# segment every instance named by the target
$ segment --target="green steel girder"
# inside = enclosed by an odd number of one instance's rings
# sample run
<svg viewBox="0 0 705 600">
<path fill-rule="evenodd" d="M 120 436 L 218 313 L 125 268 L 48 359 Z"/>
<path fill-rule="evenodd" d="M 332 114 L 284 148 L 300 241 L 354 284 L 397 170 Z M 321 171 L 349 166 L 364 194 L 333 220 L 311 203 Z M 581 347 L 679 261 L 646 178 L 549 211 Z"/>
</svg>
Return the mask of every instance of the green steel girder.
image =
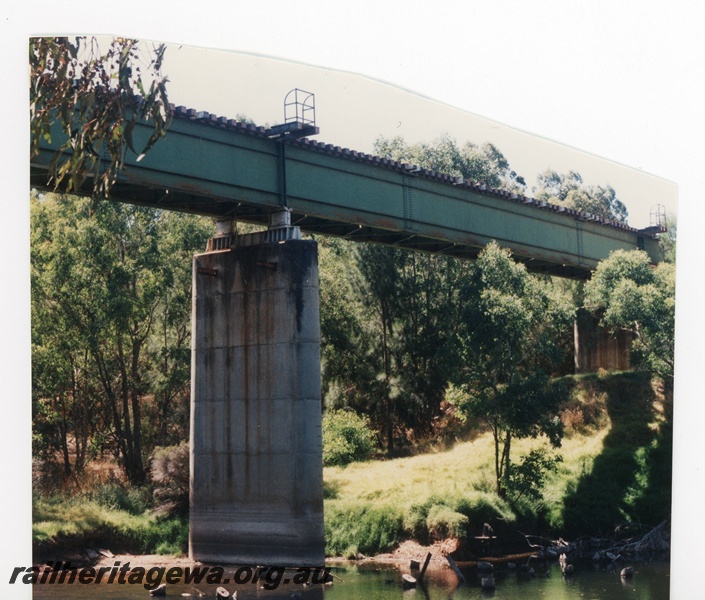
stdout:
<svg viewBox="0 0 705 600">
<path fill-rule="evenodd" d="M 308 233 L 340 236 L 359 241 L 369 241 L 472 259 L 491 240 L 511 249 L 515 258 L 525 263 L 531 271 L 584 279 L 612 250 L 643 248 L 656 263 L 660 258 L 656 236 L 614 223 L 604 224 L 588 215 L 491 190 L 486 190 L 427 172 L 413 172 L 408 166 L 309 141 L 284 141 L 268 138 L 263 129 L 248 128 L 207 115 L 199 119 L 189 110 L 190 119 L 176 115 L 164 140 L 159 141 L 139 163 L 131 153 L 111 195 L 115 200 L 265 224 L 270 213 L 285 205 L 292 211 L 292 222 Z M 44 142 L 39 155 L 32 160 L 31 185 L 46 188 L 48 163 L 65 138 L 55 127 L 51 143 Z M 135 133 L 136 146 L 149 135 L 147 127 L 138 127 Z"/>
</svg>

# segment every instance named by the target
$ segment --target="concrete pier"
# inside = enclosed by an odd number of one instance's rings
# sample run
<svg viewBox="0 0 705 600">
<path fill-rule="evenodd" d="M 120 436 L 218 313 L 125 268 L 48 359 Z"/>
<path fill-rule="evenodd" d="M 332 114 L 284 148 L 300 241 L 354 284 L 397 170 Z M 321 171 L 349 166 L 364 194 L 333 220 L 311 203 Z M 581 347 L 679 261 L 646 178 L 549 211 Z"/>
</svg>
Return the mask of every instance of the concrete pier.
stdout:
<svg viewBox="0 0 705 600">
<path fill-rule="evenodd" d="M 193 269 L 194 293 L 192 340 L 190 558 L 198 561 L 250 565 L 321 566 L 324 561 L 323 501 L 321 436 L 319 299 L 316 242 L 299 240 L 297 228 L 283 227 L 208 245 L 220 249 L 232 242 L 235 246 L 195 256 Z"/>
<path fill-rule="evenodd" d="M 599 368 L 609 371 L 630 369 L 630 358 L 633 334 L 624 330 L 611 333 L 599 325 L 599 320 L 584 309 L 579 309 L 574 324 L 574 351 L 575 373 L 581 373 L 596 372 Z"/>
</svg>

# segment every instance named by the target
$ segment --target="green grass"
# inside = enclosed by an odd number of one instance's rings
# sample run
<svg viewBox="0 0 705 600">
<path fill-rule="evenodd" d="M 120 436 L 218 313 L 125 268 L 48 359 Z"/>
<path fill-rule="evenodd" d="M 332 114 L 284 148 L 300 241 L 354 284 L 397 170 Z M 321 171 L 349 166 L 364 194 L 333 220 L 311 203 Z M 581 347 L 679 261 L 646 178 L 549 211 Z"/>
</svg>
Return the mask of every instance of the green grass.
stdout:
<svg viewBox="0 0 705 600">
<path fill-rule="evenodd" d="M 330 500 L 325 502 L 325 530 L 327 555 L 354 558 L 360 553 L 367 555 L 391 550 L 399 540 L 403 532 L 403 515 L 395 506 L 378 503 Z"/>
<path fill-rule="evenodd" d="M 404 458 L 352 463 L 344 467 L 324 468 L 327 555 L 348 555 L 382 551 L 407 537 L 426 542 L 448 536 L 479 535 L 485 522 L 498 518 L 511 526 L 533 528 L 565 536 L 612 531 L 618 524 L 652 522 L 667 517 L 670 509 L 670 420 L 658 406 L 663 403 L 646 374 L 626 372 L 602 376 L 592 374 L 564 378 L 571 389 L 570 413 L 565 420 L 571 425 L 558 452 L 564 457 L 556 473 L 549 476 L 543 491 L 544 500 L 538 505 L 521 504 L 513 508 L 494 493 L 494 444 L 489 432 L 449 450 Z M 511 455 L 515 459 L 545 444 L 545 440 L 515 440 Z M 366 533 L 380 528 L 384 510 L 390 514 L 382 544 L 375 547 L 374 536 Z"/>
<path fill-rule="evenodd" d="M 407 513 L 411 508 L 434 498 L 454 499 L 464 498 L 471 502 L 491 498 L 498 515 L 510 518 L 513 512 L 494 495 L 494 444 L 491 434 L 486 433 L 469 442 L 459 443 L 449 451 L 388 460 L 352 463 L 346 467 L 328 467 L 323 470 L 328 498 L 338 501 L 355 501 L 372 502 L 400 507 Z M 608 426 L 591 435 L 577 434 L 565 439 L 559 451 L 564 459 L 557 476 L 550 477 L 545 493 L 548 503 L 558 504 L 571 480 L 577 480 L 584 471 L 591 468 L 592 460 L 602 451 L 603 441 L 609 430 Z M 546 442 L 540 440 L 516 440 L 513 445 L 513 455 L 515 459 Z"/>
<path fill-rule="evenodd" d="M 188 520 L 180 517 L 159 517 L 148 511 L 136 515 L 129 511 L 104 505 L 95 500 L 78 497 L 71 498 L 51 497 L 49 498 L 35 498 L 33 502 L 33 520 L 32 531 L 33 541 L 37 547 L 48 548 L 55 545 L 65 547 L 98 544 L 135 553 L 181 555 L 186 551 L 188 539 Z"/>
<path fill-rule="evenodd" d="M 493 448 L 491 436 L 484 435 L 472 442 L 459 444 L 447 451 L 390 460 L 359 462 L 343 467 L 325 467 L 324 480 L 336 499 L 373 501 L 401 506 L 421 501 L 435 494 L 456 495 L 470 489 L 486 489 L 491 486 Z"/>
<path fill-rule="evenodd" d="M 470 442 L 464 442 L 447 451 L 390 460 L 353 463 L 345 467 L 330 467 L 323 469 L 327 499 L 325 503 L 326 531 L 326 554 L 331 555 L 353 556 L 358 552 L 365 554 L 385 551 L 403 539 L 412 538 L 425 543 L 449 537 L 475 536 L 481 534 L 484 523 L 497 519 L 517 526 L 536 519 L 535 511 L 524 506 L 517 511 L 494 493 L 494 444 L 490 434 L 484 434 Z M 546 513 L 561 513 L 563 496 L 571 481 L 577 481 L 583 469 L 600 450 L 605 433 L 601 432 L 595 437 L 577 435 L 566 441 L 561 451 L 564 456 L 560 476 L 552 477 L 546 491 Z M 388 534 L 385 543 L 375 547 L 370 536 L 359 532 L 375 529 L 385 510 L 397 527 L 388 527 Z M 516 457 L 540 445 L 542 441 L 522 440 L 515 443 Z M 365 512 L 368 507 L 375 507 L 375 513 Z"/>
</svg>

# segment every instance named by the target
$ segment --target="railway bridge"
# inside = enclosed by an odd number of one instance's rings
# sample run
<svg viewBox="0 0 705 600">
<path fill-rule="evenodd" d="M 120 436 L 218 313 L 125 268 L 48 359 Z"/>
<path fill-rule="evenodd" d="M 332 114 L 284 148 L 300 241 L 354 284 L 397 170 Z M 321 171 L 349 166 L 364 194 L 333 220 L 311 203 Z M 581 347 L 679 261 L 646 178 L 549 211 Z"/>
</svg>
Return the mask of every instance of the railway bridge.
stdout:
<svg viewBox="0 0 705 600">
<path fill-rule="evenodd" d="M 110 194 L 114 200 L 212 216 L 218 220 L 218 234 L 209 242 L 207 251 L 193 258 L 190 556 L 204 562 L 300 566 L 324 563 L 323 499 L 320 394 L 320 337 L 316 241 L 303 238 L 302 233 L 329 235 L 470 259 L 494 239 L 532 272 L 583 279 L 613 250 L 641 248 L 657 263 L 659 227 L 639 230 L 626 225 L 453 177 L 308 139 L 318 128 L 305 117 L 268 129 L 177 106 L 167 135 L 141 159 L 129 157 Z M 66 138 L 56 126 L 50 142 L 44 141 L 31 166 L 31 185 L 46 188 L 49 163 Z M 239 236 L 232 225 L 237 221 L 268 225 L 262 232 Z M 133 134 L 135 145 L 146 142 L 150 129 L 138 125 Z"/>
</svg>

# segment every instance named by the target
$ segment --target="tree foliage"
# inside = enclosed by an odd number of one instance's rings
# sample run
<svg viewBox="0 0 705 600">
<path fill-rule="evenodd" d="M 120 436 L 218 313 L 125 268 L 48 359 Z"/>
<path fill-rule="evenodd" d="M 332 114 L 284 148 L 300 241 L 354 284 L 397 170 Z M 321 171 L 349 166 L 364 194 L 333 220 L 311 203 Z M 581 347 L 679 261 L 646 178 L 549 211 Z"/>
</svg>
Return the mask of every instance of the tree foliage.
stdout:
<svg viewBox="0 0 705 600">
<path fill-rule="evenodd" d="M 190 256 L 203 248 L 211 227 L 200 218 L 109 202 L 92 207 L 90 201 L 69 196 L 33 196 L 31 206 L 32 348 L 36 421 L 47 425 L 37 432 L 51 430 L 65 449 L 74 441 L 76 456 L 72 466 L 79 470 L 85 463 L 85 447 L 89 440 L 97 452 L 108 446 L 119 456 L 128 478 L 139 483 L 145 476 L 145 443 L 169 445 L 169 423 L 181 414 L 185 423 L 186 409 L 175 410 L 176 397 L 186 398 L 189 378 Z M 57 445 L 47 436 L 43 437 L 49 451 Z M 153 419 L 145 419 L 144 410 L 155 413 Z M 154 400 L 147 409 L 144 400 L 150 395 Z M 65 468 L 71 468 L 65 452 Z M 50 427 L 58 422 L 61 428 Z"/>
<path fill-rule="evenodd" d="M 619 328 L 631 331 L 635 336 L 632 348 L 632 359 L 634 364 L 659 376 L 672 388 L 673 381 L 675 322 L 675 264 L 663 262 L 653 267 L 647 254 L 639 250 L 631 251 L 617 250 L 599 264 L 590 281 L 585 284 L 585 306 L 599 316 L 601 325 L 613 330 Z"/>
<path fill-rule="evenodd" d="M 376 385 L 376 363 L 369 351 L 372 341 L 365 325 L 364 311 L 360 298 L 361 283 L 355 260 L 356 247 L 353 243 L 334 238 L 322 238 L 318 240 L 319 250 L 320 313 L 321 341 L 322 393 L 324 401 L 331 408 L 345 406 L 361 409 L 367 404 L 359 399 L 369 397 Z"/>
<path fill-rule="evenodd" d="M 563 388 L 551 382 L 548 375 L 561 361 L 560 332 L 571 325 L 574 315 L 574 308 L 568 297 L 557 288 L 528 273 L 523 265 L 514 262 L 509 251 L 491 243 L 483 250 L 474 264 L 472 274 L 466 285 L 461 334 L 464 367 L 457 381 L 467 395 L 462 407 L 472 415 L 485 421 L 491 429 L 495 443 L 495 469 L 497 494 L 506 498 L 511 481 L 517 481 L 512 471 L 511 447 L 513 439 L 545 436 L 553 447 L 560 447 L 563 427 L 556 415 L 567 394 Z"/>
<path fill-rule="evenodd" d="M 69 37 L 39 38 L 29 39 L 30 77 L 31 157 L 37 156 L 41 139 L 51 140 L 53 123 L 58 123 L 66 139 L 50 163 L 50 182 L 57 190 L 60 186 L 67 192 L 77 192 L 88 178 L 92 178 L 92 194 L 96 197 L 106 197 L 123 166 L 127 150 L 142 156 L 164 135 L 170 121 L 170 115 L 166 87 L 167 79 L 161 71 L 166 45 L 157 45 L 149 49 L 135 39 L 113 38 L 106 50 L 101 50 L 97 37 Z M 142 147 L 136 145 L 135 126 L 140 122 L 151 123 L 153 131 Z"/>
<path fill-rule="evenodd" d="M 468 142 L 461 146 L 450 135 L 444 134 L 432 142 L 428 143 L 408 144 L 402 137 L 388 138 L 381 137 L 376 140 L 374 147 L 376 153 L 385 158 L 417 165 L 423 168 L 464 178 L 489 187 L 520 192 L 524 190 L 526 184 L 523 178 L 511 170 L 509 163 L 502 153 L 491 142 L 478 145 Z"/>
<path fill-rule="evenodd" d="M 536 176 L 538 185 L 534 189 L 535 199 L 557 204 L 560 203 L 574 209 L 620 222 L 626 223 L 628 215 L 627 207 L 617 198 L 616 190 L 610 185 L 602 186 L 586 185 L 578 172 L 570 171 L 566 174 L 560 174 L 550 169 Z"/>
<path fill-rule="evenodd" d="M 457 331 L 460 283 L 468 271 L 469 263 L 438 255 L 422 255 L 409 251 L 372 245 L 361 245 L 356 250 L 356 265 L 359 272 L 361 301 L 367 315 L 364 326 L 368 341 L 368 356 L 377 374 L 365 400 L 366 409 L 384 434 L 389 452 L 394 451 L 396 438 L 402 441 L 432 435 L 436 420 L 441 417 L 441 409 L 450 375 L 459 366 L 458 355 L 453 350 Z"/>
<path fill-rule="evenodd" d="M 341 466 L 354 461 L 367 460 L 374 450 L 375 440 L 374 432 L 368 426 L 365 419 L 351 411 L 341 410 L 333 410 L 327 412 L 323 417 L 322 428 L 323 450 L 323 461 L 325 465 Z"/>
</svg>

